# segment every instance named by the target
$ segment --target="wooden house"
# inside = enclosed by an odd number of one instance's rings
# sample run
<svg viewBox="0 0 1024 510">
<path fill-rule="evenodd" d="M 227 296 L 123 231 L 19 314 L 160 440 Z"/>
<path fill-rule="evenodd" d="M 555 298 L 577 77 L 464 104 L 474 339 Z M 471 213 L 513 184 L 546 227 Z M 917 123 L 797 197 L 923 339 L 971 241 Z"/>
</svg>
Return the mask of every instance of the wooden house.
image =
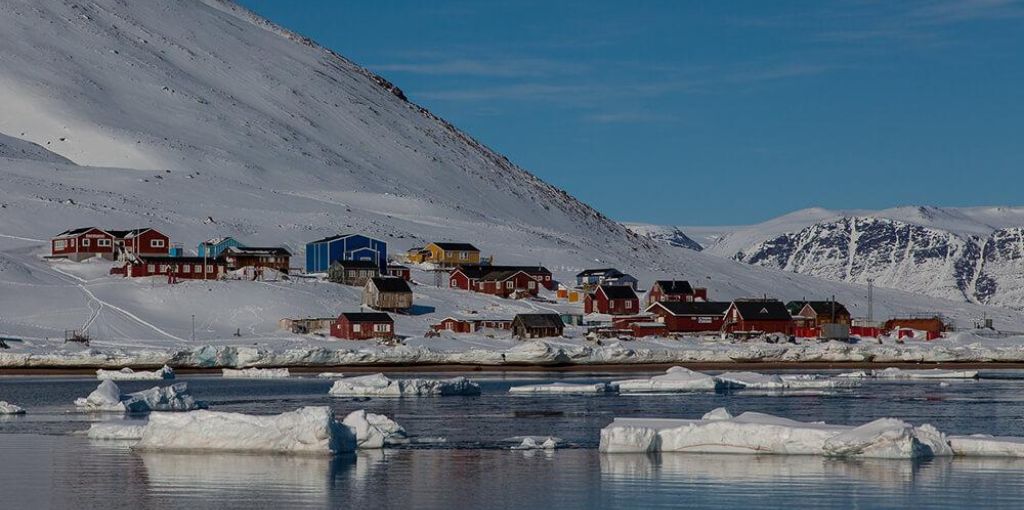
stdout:
<svg viewBox="0 0 1024 510">
<path fill-rule="evenodd" d="M 652 286 L 647 295 L 647 305 L 659 302 L 682 302 L 707 301 L 707 288 L 693 288 L 688 281 L 682 280 L 658 280 Z"/>
<path fill-rule="evenodd" d="M 411 281 L 411 271 L 409 267 L 403 265 L 393 264 L 389 264 L 386 269 L 386 275 L 389 276 L 401 278 L 407 281 Z"/>
<path fill-rule="evenodd" d="M 340 315 L 331 327 L 331 336 L 349 340 L 390 339 L 394 338 L 394 321 L 387 313 L 379 312 L 345 312 Z"/>
<path fill-rule="evenodd" d="M 653 302 L 645 311 L 655 316 L 655 321 L 665 324 L 669 332 L 678 333 L 701 332 L 711 332 L 720 331 L 725 321 L 725 313 L 732 303 L 728 302 L 710 302 L 694 301 L 690 302 L 670 301 Z"/>
<path fill-rule="evenodd" d="M 413 294 L 406 280 L 399 277 L 372 277 L 365 284 L 362 295 L 362 305 L 379 310 L 407 310 L 413 306 Z"/>
<path fill-rule="evenodd" d="M 842 304 L 834 301 L 793 301 L 787 303 L 787 307 L 794 319 L 798 318 L 802 318 L 806 320 L 806 327 L 817 328 L 824 324 L 836 324 L 851 325 L 851 315 L 847 308 Z"/>
<path fill-rule="evenodd" d="M 489 329 L 498 330 L 510 330 L 513 321 L 510 319 L 471 319 L 457 318 L 449 316 L 437 323 L 430 326 L 432 331 L 438 332 L 443 331 L 448 331 L 458 333 L 471 333 Z"/>
<path fill-rule="evenodd" d="M 388 263 L 387 248 L 387 242 L 359 234 L 344 234 L 326 237 L 306 244 L 306 273 L 320 273 L 328 271 L 334 263 L 344 261 L 371 261 L 375 263 L 378 273 L 385 271 Z"/>
<path fill-rule="evenodd" d="M 123 253 L 126 257 L 139 256 L 168 256 L 171 244 L 168 236 L 155 229 L 149 228 L 139 228 L 130 230 L 107 230 L 114 238 L 115 251 Z"/>
<path fill-rule="evenodd" d="M 115 260 L 114 236 L 104 230 L 94 227 L 85 227 L 67 230 L 58 234 L 51 239 L 51 258 L 63 258 L 77 262 L 94 257 L 99 257 L 109 260 Z"/>
<path fill-rule="evenodd" d="M 755 334 L 764 333 L 775 333 L 792 334 L 794 327 L 794 323 L 792 317 L 786 307 L 781 301 L 770 299 L 752 299 L 748 300 L 736 300 L 731 303 L 725 314 L 725 330 L 731 333 Z"/>
<path fill-rule="evenodd" d="M 613 268 L 601 268 L 599 269 L 588 269 L 581 272 L 576 275 L 576 282 L 577 286 L 585 289 L 590 290 L 602 285 L 614 285 L 627 286 L 635 290 L 638 288 L 638 280 L 631 275 L 622 272 Z"/>
<path fill-rule="evenodd" d="M 280 329 L 286 330 L 296 334 L 308 334 L 320 331 L 326 331 L 330 329 L 332 324 L 336 321 L 336 317 L 318 318 L 308 317 L 306 318 L 284 318 L 279 320 L 279 325 Z"/>
<path fill-rule="evenodd" d="M 481 253 L 473 244 L 459 242 L 431 242 L 416 251 L 411 250 L 406 254 L 409 261 L 415 263 L 431 263 L 438 267 L 455 267 L 461 265 L 473 265 L 481 263 Z"/>
<path fill-rule="evenodd" d="M 888 331 L 904 329 L 925 331 L 932 334 L 937 335 L 947 330 L 947 325 L 941 316 L 932 316 L 930 317 L 895 317 L 888 320 L 884 323 L 883 330 Z"/>
<path fill-rule="evenodd" d="M 513 337 L 521 339 L 525 339 L 555 337 L 561 337 L 564 331 L 564 324 L 558 314 L 550 313 L 537 313 L 535 314 L 517 314 L 512 321 L 512 329 Z"/>
<path fill-rule="evenodd" d="M 132 277 L 166 276 L 170 282 L 183 279 L 212 280 L 222 278 L 227 270 L 223 261 L 218 259 L 205 259 L 201 257 L 140 256 L 135 256 L 124 263 L 123 267 L 114 267 L 109 273 Z"/>
<path fill-rule="evenodd" d="M 477 284 L 477 292 L 493 295 L 505 298 L 519 298 L 537 296 L 540 284 L 531 276 L 523 271 L 510 270 L 491 272 L 483 276 Z"/>
<path fill-rule="evenodd" d="M 554 289 L 556 283 L 553 279 L 552 274 L 548 269 L 542 266 L 510 266 L 504 265 L 500 266 L 484 265 L 460 265 L 452 270 L 449 274 L 449 287 L 475 291 L 479 291 L 479 283 L 487 275 L 494 272 L 522 271 L 534 278 L 540 285 L 549 290 Z"/>
<path fill-rule="evenodd" d="M 376 261 L 364 260 L 344 260 L 333 263 L 328 270 L 328 280 L 332 282 L 346 285 L 359 286 L 364 286 L 369 279 L 380 275 L 380 271 Z"/>
<path fill-rule="evenodd" d="M 216 238 L 212 238 L 202 242 L 197 245 L 197 257 L 217 258 L 225 250 L 230 247 L 243 247 L 244 245 L 233 237 L 220 237 Z"/>
<path fill-rule="evenodd" d="M 596 290 L 586 296 L 584 306 L 585 313 L 597 313 L 615 315 L 631 315 L 639 312 L 639 300 L 632 287 L 620 285 L 599 285 Z"/>
<path fill-rule="evenodd" d="M 287 274 L 289 270 L 291 253 L 286 248 L 278 247 L 249 247 L 231 246 L 222 250 L 219 257 L 224 261 L 228 271 L 232 271 L 250 267 L 258 270 L 266 268 Z"/>
</svg>

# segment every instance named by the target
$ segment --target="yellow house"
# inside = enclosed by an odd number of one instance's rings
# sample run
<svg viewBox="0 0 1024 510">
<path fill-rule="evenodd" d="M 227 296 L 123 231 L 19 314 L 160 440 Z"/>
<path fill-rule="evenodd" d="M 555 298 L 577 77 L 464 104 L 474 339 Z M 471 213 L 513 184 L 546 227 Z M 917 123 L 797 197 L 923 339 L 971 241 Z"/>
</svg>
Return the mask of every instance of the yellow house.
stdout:
<svg viewBox="0 0 1024 510">
<path fill-rule="evenodd" d="M 460 265 L 471 265 L 480 264 L 481 258 L 479 249 L 468 243 L 442 242 L 431 242 L 421 248 L 410 250 L 408 257 L 412 263 L 430 262 L 443 267 L 454 267 Z"/>
</svg>

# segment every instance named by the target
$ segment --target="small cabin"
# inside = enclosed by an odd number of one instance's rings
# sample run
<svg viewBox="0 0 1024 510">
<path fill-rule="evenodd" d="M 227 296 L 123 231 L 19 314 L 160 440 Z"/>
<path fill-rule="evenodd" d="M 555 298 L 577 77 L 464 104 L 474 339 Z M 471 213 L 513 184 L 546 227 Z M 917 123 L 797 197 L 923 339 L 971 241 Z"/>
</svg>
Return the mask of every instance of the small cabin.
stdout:
<svg viewBox="0 0 1024 510">
<path fill-rule="evenodd" d="M 389 264 L 386 269 L 386 275 L 388 276 L 401 278 L 407 281 L 411 281 L 411 271 L 409 267 L 403 265 L 393 264 Z"/>
<path fill-rule="evenodd" d="M 554 290 L 557 283 L 553 278 L 552 274 L 546 267 L 540 266 L 479 265 L 465 264 L 456 267 L 449 272 L 449 288 L 479 291 L 479 281 L 485 276 L 494 272 L 513 272 L 522 271 L 536 280 L 540 285 L 549 290 Z"/>
<path fill-rule="evenodd" d="M 585 313 L 595 313 L 615 315 L 631 315 L 639 312 L 639 298 L 631 287 L 619 285 L 600 285 L 594 292 L 587 295 L 584 305 Z"/>
<path fill-rule="evenodd" d="M 514 298 L 533 297 L 537 296 L 540 284 L 536 279 L 523 271 L 511 270 L 507 271 L 495 271 L 487 274 L 478 281 L 476 291 L 505 298 Z"/>
<path fill-rule="evenodd" d="M 348 340 L 390 339 L 394 338 L 394 321 L 387 313 L 379 312 L 345 312 L 340 315 L 331 327 L 331 336 Z"/>
<path fill-rule="evenodd" d="M 647 305 L 659 302 L 682 302 L 707 301 L 707 288 L 693 288 L 687 280 L 658 280 L 652 286 L 647 295 Z"/>
<path fill-rule="evenodd" d="M 420 248 L 415 248 L 406 254 L 410 262 L 417 263 L 429 262 L 439 267 L 454 267 L 469 264 L 481 264 L 481 251 L 470 243 L 456 242 L 431 242 Z"/>
<path fill-rule="evenodd" d="M 328 280 L 332 282 L 346 285 L 359 286 L 363 286 L 372 278 L 380 276 L 379 267 L 375 261 L 363 260 L 345 260 L 336 262 L 329 267 L 328 272 Z"/>
<path fill-rule="evenodd" d="M 793 301 L 787 304 L 787 308 L 794 318 L 800 317 L 807 320 L 809 327 L 818 328 L 825 324 L 834 324 L 851 325 L 851 315 L 847 308 L 842 304 L 835 301 Z"/>
<path fill-rule="evenodd" d="M 558 314 L 550 313 L 538 313 L 534 314 L 517 314 L 512 321 L 512 333 L 514 338 L 525 339 L 557 337 L 563 336 L 564 328 L 564 324 Z"/>
<path fill-rule="evenodd" d="M 396 277 L 372 277 L 365 284 L 362 295 L 362 305 L 379 310 L 409 310 L 413 304 L 413 293 L 406 280 Z"/>
</svg>

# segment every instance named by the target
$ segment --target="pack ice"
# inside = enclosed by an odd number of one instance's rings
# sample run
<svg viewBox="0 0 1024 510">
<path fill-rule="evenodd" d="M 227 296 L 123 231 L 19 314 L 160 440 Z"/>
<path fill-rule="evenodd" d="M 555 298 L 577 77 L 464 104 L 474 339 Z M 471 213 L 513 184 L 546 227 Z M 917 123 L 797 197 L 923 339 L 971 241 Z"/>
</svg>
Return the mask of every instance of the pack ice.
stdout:
<svg viewBox="0 0 1024 510">
<path fill-rule="evenodd" d="M 290 376 L 289 369 L 285 368 L 263 369 L 254 367 L 254 368 L 238 369 L 222 368 L 222 376 L 225 378 L 238 378 L 259 379 L 282 378 L 286 378 Z"/>
<path fill-rule="evenodd" d="M 380 373 L 369 375 L 345 378 L 335 381 L 328 394 L 335 396 L 386 396 L 390 397 L 419 396 L 480 395 L 480 386 L 464 377 L 458 377 L 440 380 L 434 379 L 401 379 L 393 380 Z"/>
<path fill-rule="evenodd" d="M 95 411 L 141 413 L 153 411 L 188 411 L 205 407 L 204 403 L 196 401 L 190 393 L 186 382 L 178 383 L 163 387 L 155 387 L 135 393 L 122 394 L 119 387 L 111 380 L 104 380 L 95 390 L 86 397 L 76 399 L 74 403 L 80 409 L 86 411 Z"/>
<path fill-rule="evenodd" d="M 555 382 L 557 383 L 530 385 L 524 385 L 511 387 L 508 393 L 519 394 L 601 394 L 614 392 L 616 388 L 612 385 L 607 383 L 583 384 L 576 384 Z"/>
<path fill-rule="evenodd" d="M 674 392 L 687 391 L 711 391 L 733 386 L 726 382 L 704 373 L 693 371 L 683 367 L 676 366 L 668 369 L 665 374 L 651 377 L 616 381 L 611 382 L 612 386 L 617 387 L 620 393 Z"/>
<path fill-rule="evenodd" d="M 153 371 L 135 371 L 130 368 L 126 367 L 116 371 L 100 369 L 96 371 L 98 380 L 158 380 L 175 379 L 175 374 L 172 368 L 165 365 L 160 369 Z"/>
<path fill-rule="evenodd" d="M 977 370 L 953 370 L 931 369 L 914 369 L 906 370 L 894 367 L 890 367 L 880 370 L 876 370 L 858 371 L 840 374 L 836 377 L 853 379 L 860 378 L 901 379 L 976 379 L 979 375 Z"/>
</svg>

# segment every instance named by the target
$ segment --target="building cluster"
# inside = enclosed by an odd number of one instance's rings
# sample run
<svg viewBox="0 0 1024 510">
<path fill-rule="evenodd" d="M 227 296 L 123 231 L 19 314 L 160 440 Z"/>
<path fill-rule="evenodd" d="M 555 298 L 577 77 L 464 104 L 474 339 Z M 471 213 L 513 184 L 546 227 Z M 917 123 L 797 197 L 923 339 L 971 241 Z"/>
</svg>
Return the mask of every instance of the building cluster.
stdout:
<svg viewBox="0 0 1024 510">
<path fill-rule="evenodd" d="M 846 338 L 853 335 L 877 336 L 881 332 L 897 331 L 901 338 L 924 331 L 928 340 L 937 337 L 946 327 L 940 317 L 894 319 L 883 325 L 857 325 L 844 305 L 833 300 L 784 302 L 766 297 L 711 302 L 707 289 L 683 280 L 658 280 L 641 294 L 638 279 L 612 267 L 581 270 L 572 283 L 559 283 L 544 266 L 496 265 L 471 243 L 437 241 L 407 251 L 400 257 L 410 264 L 430 264 L 437 285 L 509 299 L 536 298 L 542 289 L 553 292 L 557 300 L 582 304 L 583 313 L 528 313 L 512 317 L 468 318 L 447 317 L 432 325 L 428 334 L 509 331 L 517 338 L 560 337 L 566 325 L 588 326 L 588 333 L 596 336 L 639 337 L 724 333 L 740 337 L 775 333 L 797 337 Z M 152 228 L 113 230 L 88 227 L 65 231 L 52 238 L 50 257 L 79 261 L 96 257 L 119 262 L 110 273 L 130 277 L 167 276 L 169 283 L 181 279 L 261 278 L 268 270 L 288 276 L 292 253 L 285 247 L 250 247 L 229 236 L 199 242 L 194 254 L 186 255 L 180 244 L 172 245 L 170 237 Z M 325 330 L 337 338 L 357 340 L 395 338 L 393 313 L 404 314 L 414 311 L 410 268 L 389 258 L 387 242 L 359 234 L 344 234 L 317 239 L 305 245 L 305 274 L 319 276 L 337 284 L 362 287 L 362 309 L 327 318 L 282 319 L 281 327 L 300 334 Z"/>
</svg>

